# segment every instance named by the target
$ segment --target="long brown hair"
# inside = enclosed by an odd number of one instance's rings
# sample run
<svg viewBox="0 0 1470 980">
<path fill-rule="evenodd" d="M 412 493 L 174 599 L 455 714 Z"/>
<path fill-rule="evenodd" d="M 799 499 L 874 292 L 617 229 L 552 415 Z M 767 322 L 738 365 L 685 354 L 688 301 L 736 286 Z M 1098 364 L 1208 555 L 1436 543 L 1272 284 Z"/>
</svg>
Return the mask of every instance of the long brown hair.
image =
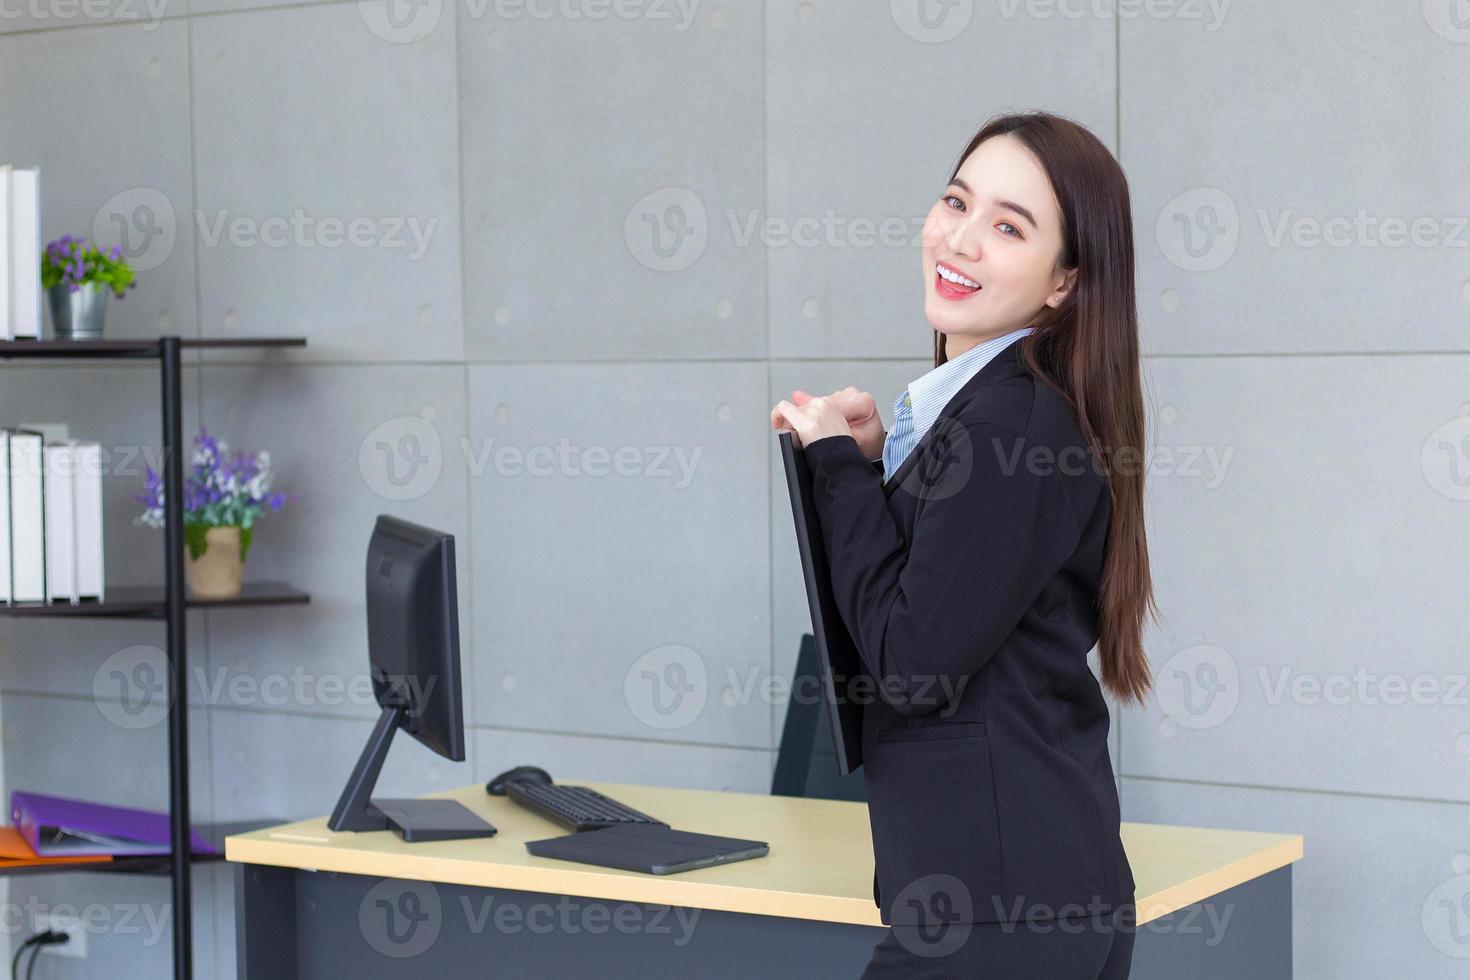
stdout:
<svg viewBox="0 0 1470 980">
<path fill-rule="evenodd" d="M 1057 389 L 1073 407 L 1083 432 L 1109 481 L 1111 510 L 1099 596 L 1099 655 L 1103 683 L 1118 700 L 1142 703 L 1153 683 L 1142 640 L 1146 617 L 1158 617 L 1152 589 L 1144 521 L 1144 414 L 1141 388 L 1130 197 L 1126 177 L 1113 155 L 1093 133 L 1072 120 L 1040 111 L 994 117 L 977 132 L 956 162 L 951 180 L 974 149 L 989 138 L 1010 133 L 1036 156 L 1048 176 L 1060 206 L 1063 244 L 1061 267 L 1078 269 L 1075 284 L 1058 308 L 1045 307 L 1031 324 L 1036 330 L 1016 343 L 1029 372 Z M 946 362 L 944 334 L 934 331 L 934 366 Z"/>
</svg>

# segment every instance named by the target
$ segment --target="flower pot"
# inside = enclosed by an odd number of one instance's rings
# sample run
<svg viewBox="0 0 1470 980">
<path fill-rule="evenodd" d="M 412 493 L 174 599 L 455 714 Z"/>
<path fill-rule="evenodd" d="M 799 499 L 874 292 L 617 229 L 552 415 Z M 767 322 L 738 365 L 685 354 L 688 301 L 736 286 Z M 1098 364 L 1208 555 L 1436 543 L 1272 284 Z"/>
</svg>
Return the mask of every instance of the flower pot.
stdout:
<svg viewBox="0 0 1470 980">
<path fill-rule="evenodd" d="M 243 560 L 241 556 L 241 531 L 240 527 L 220 526 L 206 528 L 205 533 L 206 548 L 198 559 L 193 558 L 186 543 L 185 548 L 186 577 L 191 595 L 200 598 L 227 598 L 240 595 L 243 572 Z"/>
<path fill-rule="evenodd" d="M 110 289 L 105 284 L 89 282 L 81 285 L 74 293 L 66 284 L 53 286 L 48 292 L 55 339 L 101 339 L 108 296 Z"/>
</svg>

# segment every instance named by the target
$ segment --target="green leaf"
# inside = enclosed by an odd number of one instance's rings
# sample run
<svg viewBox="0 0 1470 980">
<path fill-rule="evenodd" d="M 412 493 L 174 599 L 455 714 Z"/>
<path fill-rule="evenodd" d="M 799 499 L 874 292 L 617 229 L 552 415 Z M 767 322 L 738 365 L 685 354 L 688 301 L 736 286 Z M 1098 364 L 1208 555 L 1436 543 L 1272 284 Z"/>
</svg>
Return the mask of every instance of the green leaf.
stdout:
<svg viewBox="0 0 1470 980">
<path fill-rule="evenodd" d="M 207 548 L 206 533 L 210 525 L 202 523 L 191 523 L 184 524 L 185 539 L 191 558 L 197 560 L 203 555 Z"/>
<path fill-rule="evenodd" d="M 250 546 L 253 536 L 253 528 L 247 527 L 243 527 L 240 531 L 240 555 L 242 563 L 244 562 Z"/>
</svg>

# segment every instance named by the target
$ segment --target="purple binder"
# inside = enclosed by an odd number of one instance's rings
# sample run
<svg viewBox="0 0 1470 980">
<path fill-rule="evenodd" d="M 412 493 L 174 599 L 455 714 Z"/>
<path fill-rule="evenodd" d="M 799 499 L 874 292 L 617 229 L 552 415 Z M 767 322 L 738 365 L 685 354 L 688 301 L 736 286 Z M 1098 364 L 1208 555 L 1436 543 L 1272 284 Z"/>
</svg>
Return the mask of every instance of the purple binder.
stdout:
<svg viewBox="0 0 1470 980">
<path fill-rule="evenodd" d="M 36 854 L 42 856 L 123 855 L 165 855 L 170 853 L 170 828 L 168 815 L 161 812 L 112 806 L 15 790 L 11 796 L 11 819 Z M 218 854 L 218 850 L 197 832 L 191 829 L 191 846 L 195 853 Z"/>
</svg>

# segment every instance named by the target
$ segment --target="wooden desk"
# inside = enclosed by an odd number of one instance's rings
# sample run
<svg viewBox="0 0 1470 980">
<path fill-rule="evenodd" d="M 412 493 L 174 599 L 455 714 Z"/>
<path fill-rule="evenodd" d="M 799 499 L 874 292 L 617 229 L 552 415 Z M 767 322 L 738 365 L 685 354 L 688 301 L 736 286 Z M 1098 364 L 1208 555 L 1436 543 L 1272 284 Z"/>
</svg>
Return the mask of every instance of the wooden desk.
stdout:
<svg viewBox="0 0 1470 980">
<path fill-rule="evenodd" d="M 475 976 L 546 977 L 752 976 L 855 977 L 884 932 L 872 895 L 873 860 L 866 804 L 610 783 L 585 783 L 680 829 L 769 841 L 768 857 L 668 876 L 655 876 L 534 857 L 523 848 L 525 841 L 562 835 L 562 829 L 478 785 L 437 795 L 458 800 L 499 828 L 492 839 L 407 844 L 391 832 L 332 833 L 319 818 L 227 838 L 226 859 L 237 864 L 237 940 L 241 978 L 419 976 L 472 969 Z M 1138 924 L 1134 976 L 1290 977 L 1290 866 L 1304 855 L 1302 836 L 1126 823 L 1122 833 L 1137 886 Z"/>
</svg>

